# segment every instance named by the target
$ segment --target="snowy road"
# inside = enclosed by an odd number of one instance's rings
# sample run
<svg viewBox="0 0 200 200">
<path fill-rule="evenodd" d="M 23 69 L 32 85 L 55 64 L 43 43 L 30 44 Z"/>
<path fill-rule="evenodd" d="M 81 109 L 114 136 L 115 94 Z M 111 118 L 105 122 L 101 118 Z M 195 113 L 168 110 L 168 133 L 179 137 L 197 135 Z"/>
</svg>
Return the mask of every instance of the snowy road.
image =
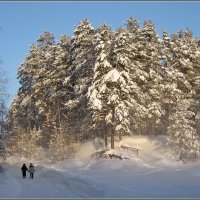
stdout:
<svg viewBox="0 0 200 200">
<path fill-rule="evenodd" d="M 19 164 L 11 165 L 7 163 L 2 163 L 4 171 L 0 173 L 0 197 L 13 198 L 89 198 L 93 197 L 100 198 L 148 198 L 148 197 L 155 198 L 170 198 L 174 197 L 179 198 L 200 198 L 200 193 L 199 189 L 200 185 L 200 173 L 199 166 L 186 166 L 181 168 L 173 167 L 154 167 L 145 168 L 140 164 L 139 168 L 130 161 L 108 160 L 106 161 L 101 161 L 87 169 L 81 168 L 66 170 L 59 170 L 54 168 L 46 167 L 39 165 L 36 166 L 36 173 L 34 179 L 30 179 L 28 175 L 26 179 L 22 178 Z"/>
<path fill-rule="evenodd" d="M 35 179 L 30 179 L 28 175 L 25 180 L 22 178 L 19 165 L 10 165 L 4 163 L 3 166 L 4 172 L 0 174 L 0 179 L 4 181 L 0 189 L 0 198 L 4 197 L 13 198 L 17 197 L 26 198 L 30 197 L 35 198 L 39 197 L 42 198 L 47 197 L 51 198 L 55 197 L 59 198 L 66 197 L 82 197 L 80 198 L 89 197 L 103 197 L 103 192 L 94 186 L 90 181 L 82 179 L 73 175 L 47 167 L 41 166 L 36 166 L 37 171 L 35 174 Z"/>
</svg>

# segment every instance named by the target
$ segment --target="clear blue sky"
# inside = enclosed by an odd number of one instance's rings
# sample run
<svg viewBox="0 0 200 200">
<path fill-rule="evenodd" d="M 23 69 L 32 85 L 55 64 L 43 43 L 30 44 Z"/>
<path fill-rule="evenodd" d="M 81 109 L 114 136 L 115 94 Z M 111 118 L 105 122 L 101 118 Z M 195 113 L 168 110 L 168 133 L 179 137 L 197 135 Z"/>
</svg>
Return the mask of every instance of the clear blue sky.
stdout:
<svg viewBox="0 0 200 200">
<path fill-rule="evenodd" d="M 63 34 L 67 33 L 70 37 L 73 33 L 74 28 L 83 18 L 88 18 L 91 23 L 95 28 L 104 23 L 108 24 L 114 29 L 123 25 L 130 16 L 134 17 L 142 24 L 145 20 L 150 19 L 155 23 L 158 33 L 162 34 L 163 29 L 167 30 L 170 33 L 174 33 L 182 29 L 186 29 L 187 27 L 193 31 L 195 37 L 200 37 L 200 2 L 133 2 L 81 2 L 12 2 L 8 2 L 0 2 L 0 59 L 4 61 L 0 66 L 2 70 L 7 71 L 9 82 L 7 86 L 7 90 L 10 95 L 8 105 L 10 104 L 19 87 L 17 76 L 17 70 L 19 66 L 23 61 L 29 49 L 29 45 L 33 44 L 39 36 L 41 34 L 46 30 L 51 32 L 55 35 L 57 39 Z"/>
</svg>

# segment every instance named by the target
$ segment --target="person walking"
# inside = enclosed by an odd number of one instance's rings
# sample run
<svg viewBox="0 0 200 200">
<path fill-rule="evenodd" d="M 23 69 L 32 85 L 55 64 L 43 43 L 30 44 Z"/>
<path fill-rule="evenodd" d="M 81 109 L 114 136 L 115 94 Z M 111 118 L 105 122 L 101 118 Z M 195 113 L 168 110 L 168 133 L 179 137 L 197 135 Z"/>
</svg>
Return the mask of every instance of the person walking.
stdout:
<svg viewBox="0 0 200 200">
<path fill-rule="evenodd" d="M 26 171 L 29 171 L 25 164 L 23 164 L 22 169 L 21 167 L 22 173 L 23 178 L 26 178 Z"/>
<path fill-rule="evenodd" d="M 30 174 L 30 178 L 33 179 L 33 174 L 34 176 L 35 169 L 32 163 L 30 163 L 29 170 Z"/>
</svg>

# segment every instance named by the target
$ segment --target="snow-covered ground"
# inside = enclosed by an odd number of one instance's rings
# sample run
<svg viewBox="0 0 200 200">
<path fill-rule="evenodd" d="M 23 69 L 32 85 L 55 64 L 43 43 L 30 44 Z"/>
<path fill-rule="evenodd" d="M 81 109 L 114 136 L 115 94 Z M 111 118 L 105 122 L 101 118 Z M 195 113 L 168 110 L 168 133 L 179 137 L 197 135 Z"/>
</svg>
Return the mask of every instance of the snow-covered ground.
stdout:
<svg viewBox="0 0 200 200">
<path fill-rule="evenodd" d="M 200 163 L 190 164 L 182 164 L 170 159 L 169 155 L 170 151 L 165 148 L 165 137 L 160 136 L 155 138 L 154 136 L 148 137 L 137 136 L 133 137 L 125 137 L 120 143 L 116 143 L 116 150 L 109 152 L 129 159 L 118 160 L 120 159 L 112 159 L 98 158 L 94 153 L 102 148 L 100 140 L 95 140 L 82 144 L 76 159 L 65 160 L 49 166 L 45 161 L 26 161 L 13 157 L 4 162 L 0 162 L 0 198 L 59 198 L 110 198 L 196 198 L 200 198 Z M 22 179 L 20 167 L 25 162 L 28 166 L 30 162 L 35 163 L 36 171 L 34 179 L 29 179 L 28 175 L 26 179 Z M 128 149 L 123 150 L 119 148 L 122 145 L 128 147 L 135 147 L 140 148 L 138 156 L 134 150 Z"/>
</svg>

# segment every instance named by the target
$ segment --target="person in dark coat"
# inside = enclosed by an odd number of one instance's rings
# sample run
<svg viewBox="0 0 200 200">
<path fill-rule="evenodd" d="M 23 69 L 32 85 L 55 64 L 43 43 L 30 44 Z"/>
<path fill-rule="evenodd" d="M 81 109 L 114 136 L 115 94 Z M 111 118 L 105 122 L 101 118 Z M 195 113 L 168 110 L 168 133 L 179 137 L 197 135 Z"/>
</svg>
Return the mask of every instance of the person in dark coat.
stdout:
<svg viewBox="0 0 200 200">
<path fill-rule="evenodd" d="M 33 174 L 34 176 L 35 169 L 32 163 L 30 163 L 29 170 L 30 174 L 30 178 L 33 179 Z"/>
<path fill-rule="evenodd" d="M 26 178 L 26 171 L 29 171 L 25 164 L 23 164 L 22 169 L 21 167 L 22 173 L 23 178 Z"/>
</svg>

